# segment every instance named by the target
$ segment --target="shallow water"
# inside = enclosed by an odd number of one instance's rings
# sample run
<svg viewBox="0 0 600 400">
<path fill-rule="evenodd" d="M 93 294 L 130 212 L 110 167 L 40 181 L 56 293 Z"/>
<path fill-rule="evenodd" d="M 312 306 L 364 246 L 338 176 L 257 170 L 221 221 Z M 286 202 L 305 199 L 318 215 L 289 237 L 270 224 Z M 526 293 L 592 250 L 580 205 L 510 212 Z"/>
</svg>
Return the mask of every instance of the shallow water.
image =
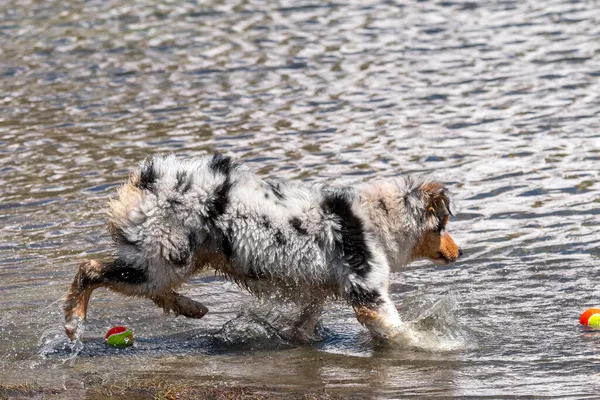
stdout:
<svg viewBox="0 0 600 400">
<path fill-rule="evenodd" d="M 600 154 L 600 9 L 595 2 L 559 1 L 408 1 L 402 6 L 387 1 L 313 2 L 216 1 L 8 1 L 0 3 L 0 309 L 0 382 L 84 389 L 89 382 L 121 377 L 133 380 L 153 376 L 192 383 L 220 382 L 288 389 L 330 390 L 348 396 L 386 398 L 405 397 L 543 395 L 576 398 L 595 397 L 599 389 L 600 334 L 581 329 L 577 316 L 588 307 L 600 305 L 598 257 L 600 191 L 597 183 Z M 442 268 L 426 263 L 415 264 L 393 278 L 394 301 L 422 339 L 418 348 L 374 345 L 344 304 L 330 303 L 324 318 L 324 341 L 313 345 L 292 345 L 278 335 L 284 306 L 259 303 L 233 284 L 210 276 L 197 277 L 184 291 L 208 306 L 212 312 L 200 321 L 165 316 L 147 300 L 125 299 L 100 289 L 92 299 L 82 347 L 73 351 L 62 334 L 60 303 L 80 259 L 110 255 L 104 207 L 130 171 L 147 155 L 158 151 L 197 156 L 216 149 L 245 161 L 261 175 L 323 182 L 333 180 L 349 183 L 402 173 L 422 173 L 448 183 L 457 208 L 449 229 L 466 252 L 458 264 Z M 135 329 L 136 346 L 126 350 L 107 349 L 101 341 L 108 327 L 123 323 Z"/>
</svg>

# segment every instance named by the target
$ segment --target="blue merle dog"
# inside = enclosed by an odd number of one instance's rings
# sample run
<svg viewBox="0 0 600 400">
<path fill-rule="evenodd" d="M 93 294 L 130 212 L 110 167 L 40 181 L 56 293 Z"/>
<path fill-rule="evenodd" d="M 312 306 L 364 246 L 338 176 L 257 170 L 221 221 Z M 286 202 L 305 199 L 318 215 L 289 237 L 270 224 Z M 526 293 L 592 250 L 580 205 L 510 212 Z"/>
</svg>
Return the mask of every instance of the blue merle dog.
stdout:
<svg viewBox="0 0 600 400">
<path fill-rule="evenodd" d="M 298 304 L 302 310 L 296 325 L 299 336 L 311 337 L 318 324 L 323 304 L 327 298 L 343 299 L 353 307 L 358 320 L 377 338 L 390 341 L 401 331 L 402 321 L 389 295 L 390 273 L 416 259 L 427 258 L 443 265 L 456 261 L 462 253 L 445 229 L 451 214 L 447 191 L 441 183 L 403 177 L 345 187 L 306 184 L 275 179 L 262 179 L 247 168 L 220 154 L 206 157 L 179 159 L 174 156 L 157 156 L 146 159 L 110 203 L 108 227 L 116 248 L 114 257 L 106 261 L 88 260 L 80 264 L 64 304 L 66 333 L 72 340 L 76 338 L 79 322 L 85 318 L 89 299 L 94 288 L 105 287 L 128 296 L 145 296 L 168 312 L 192 318 L 202 318 L 209 310 L 202 304 L 174 291 L 198 271 L 211 268 L 227 276 L 257 295 L 277 293 Z"/>
</svg>

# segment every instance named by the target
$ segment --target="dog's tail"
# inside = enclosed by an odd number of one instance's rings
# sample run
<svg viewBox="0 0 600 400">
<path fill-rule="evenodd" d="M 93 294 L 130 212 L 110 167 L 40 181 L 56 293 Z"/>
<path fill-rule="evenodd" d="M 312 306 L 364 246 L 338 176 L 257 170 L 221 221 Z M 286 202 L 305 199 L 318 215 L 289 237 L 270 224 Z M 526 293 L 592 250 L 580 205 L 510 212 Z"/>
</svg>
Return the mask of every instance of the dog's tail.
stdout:
<svg viewBox="0 0 600 400">
<path fill-rule="evenodd" d="M 132 174 L 129 180 L 119 191 L 117 199 L 111 201 L 109 208 L 109 230 L 118 248 L 118 255 L 125 263 L 142 267 L 141 263 L 167 263 L 173 266 L 181 267 L 189 264 L 194 253 L 213 233 L 214 222 L 224 213 L 230 200 L 229 193 L 232 187 L 232 171 L 236 167 L 229 158 L 216 153 L 213 157 L 197 159 L 178 159 L 173 156 L 157 156 L 146 159 L 141 165 L 140 169 Z"/>
</svg>

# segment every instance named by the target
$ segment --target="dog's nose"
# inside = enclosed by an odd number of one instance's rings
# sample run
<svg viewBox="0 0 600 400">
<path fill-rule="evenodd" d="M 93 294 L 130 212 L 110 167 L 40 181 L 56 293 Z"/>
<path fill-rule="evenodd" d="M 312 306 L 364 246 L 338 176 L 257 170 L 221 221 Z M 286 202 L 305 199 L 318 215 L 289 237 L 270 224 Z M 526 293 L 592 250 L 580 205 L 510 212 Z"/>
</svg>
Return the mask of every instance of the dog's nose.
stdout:
<svg viewBox="0 0 600 400">
<path fill-rule="evenodd" d="M 458 257 L 461 257 L 463 254 L 463 252 L 461 248 L 459 248 L 458 251 Z"/>
</svg>

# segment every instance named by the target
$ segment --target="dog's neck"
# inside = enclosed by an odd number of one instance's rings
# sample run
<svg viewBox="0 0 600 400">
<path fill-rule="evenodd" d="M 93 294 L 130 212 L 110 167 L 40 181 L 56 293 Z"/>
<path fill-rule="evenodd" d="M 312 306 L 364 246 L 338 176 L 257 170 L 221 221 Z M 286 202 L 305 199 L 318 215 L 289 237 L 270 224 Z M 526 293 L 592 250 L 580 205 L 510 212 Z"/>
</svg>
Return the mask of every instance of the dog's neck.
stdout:
<svg viewBox="0 0 600 400">
<path fill-rule="evenodd" d="M 385 251 L 391 269 L 396 270 L 410 263 L 412 249 L 416 244 L 422 230 L 417 222 L 413 211 L 406 208 L 404 200 L 406 193 L 402 191 L 397 182 L 391 180 L 365 184 L 358 187 L 361 200 L 361 205 L 366 217 L 370 220 L 372 228 Z"/>
</svg>

